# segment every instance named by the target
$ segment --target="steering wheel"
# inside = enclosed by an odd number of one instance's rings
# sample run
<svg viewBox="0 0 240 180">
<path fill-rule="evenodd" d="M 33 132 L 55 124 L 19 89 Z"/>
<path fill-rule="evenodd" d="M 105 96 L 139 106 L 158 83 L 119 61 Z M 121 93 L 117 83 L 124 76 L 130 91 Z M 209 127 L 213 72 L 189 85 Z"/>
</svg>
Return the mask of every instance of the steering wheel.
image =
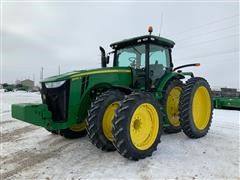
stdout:
<svg viewBox="0 0 240 180">
<path fill-rule="evenodd" d="M 135 60 L 136 62 L 136 57 L 129 57 L 128 60 L 133 63 Z"/>
</svg>

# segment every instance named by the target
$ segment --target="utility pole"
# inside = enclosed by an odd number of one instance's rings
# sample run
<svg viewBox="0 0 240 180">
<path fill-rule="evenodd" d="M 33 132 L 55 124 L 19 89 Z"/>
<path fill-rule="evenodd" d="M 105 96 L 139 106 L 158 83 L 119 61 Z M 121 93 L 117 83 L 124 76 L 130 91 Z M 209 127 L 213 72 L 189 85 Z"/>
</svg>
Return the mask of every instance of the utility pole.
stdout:
<svg viewBox="0 0 240 180">
<path fill-rule="evenodd" d="M 58 73 L 60 76 L 61 72 L 60 69 L 60 65 L 59 63 L 58 69 Z"/>
<path fill-rule="evenodd" d="M 45 68 L 41 67 L 40 76 L 40 80 L 43 80 L 43 75 L 44 69 Z"/>
<path fill-rule="evenodd" d="M 35 74 L 33 74 L 33 80 L 35 86 Z"/>
</svg>

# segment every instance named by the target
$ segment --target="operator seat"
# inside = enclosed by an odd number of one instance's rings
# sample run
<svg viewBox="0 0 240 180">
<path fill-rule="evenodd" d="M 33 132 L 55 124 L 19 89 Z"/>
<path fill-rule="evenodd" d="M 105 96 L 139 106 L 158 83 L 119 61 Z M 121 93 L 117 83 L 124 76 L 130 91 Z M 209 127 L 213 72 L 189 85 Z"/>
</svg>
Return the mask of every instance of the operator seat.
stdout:
<svg viewBox="0 0 240 180">
<path fill-rule="evenodd" d="M 152 79 L 153 85 L 154 83 L 154 82 L 162 77 L 165 73 L 165 69 L 163 65 L 162 64 L 158 64 L 158 62 L 156 59 L 155 64 L 151 64 L 149 65 L 150 77 L 151 81 Z"/>
</svg>

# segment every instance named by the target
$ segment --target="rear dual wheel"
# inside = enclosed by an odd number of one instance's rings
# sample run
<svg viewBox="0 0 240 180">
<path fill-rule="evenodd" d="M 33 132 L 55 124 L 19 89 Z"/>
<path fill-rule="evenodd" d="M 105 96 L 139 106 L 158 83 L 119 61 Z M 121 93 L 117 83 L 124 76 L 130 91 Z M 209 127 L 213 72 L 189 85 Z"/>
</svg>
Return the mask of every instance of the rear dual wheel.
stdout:
<svg viewBox="0 0 240 180">
<path fill-rule="evenodd" d="M 164 132 L 167 133 L 176 133 L 181 132 L 180 120 L 179 103 L 180 97 L 182 93 L 184 84 L 179 80 L 177 79 L 174 79 L 167 84 L 163 91 L 163 101 L 162 99 L 163 115 L 164 117 L 168 123 L 168 127 L 164 127 Z"/>
<path fill-rule="evenodd" d="M 208 83 L 205 79 L 198 77 L 194 78 L 192 78 L 187 81 L 185 86 L 183 90 L 183 93 L 180 99 L 180 121 L 183 132 L 189 137 L 192 138 L 199 138 L 204 136 L 207 134 L 211 124 L 212 118 L 213 105 L 211 91 L 210 87 Z"/>
</svg>

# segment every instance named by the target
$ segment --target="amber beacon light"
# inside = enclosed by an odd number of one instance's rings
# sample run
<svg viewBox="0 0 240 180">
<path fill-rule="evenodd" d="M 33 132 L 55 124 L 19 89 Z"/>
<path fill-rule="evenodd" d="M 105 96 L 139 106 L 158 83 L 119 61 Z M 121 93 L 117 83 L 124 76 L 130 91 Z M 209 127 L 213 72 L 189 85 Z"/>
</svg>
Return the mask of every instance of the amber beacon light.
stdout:
<svg viewBox="0 0 240 180">
<path fill-rule="evenodd" d="M 149 26 L 148 29 L 149 35 L 150 33 L 150 36 L 153 31 L 153 27 L 151 26 Z"/>
</svg>

